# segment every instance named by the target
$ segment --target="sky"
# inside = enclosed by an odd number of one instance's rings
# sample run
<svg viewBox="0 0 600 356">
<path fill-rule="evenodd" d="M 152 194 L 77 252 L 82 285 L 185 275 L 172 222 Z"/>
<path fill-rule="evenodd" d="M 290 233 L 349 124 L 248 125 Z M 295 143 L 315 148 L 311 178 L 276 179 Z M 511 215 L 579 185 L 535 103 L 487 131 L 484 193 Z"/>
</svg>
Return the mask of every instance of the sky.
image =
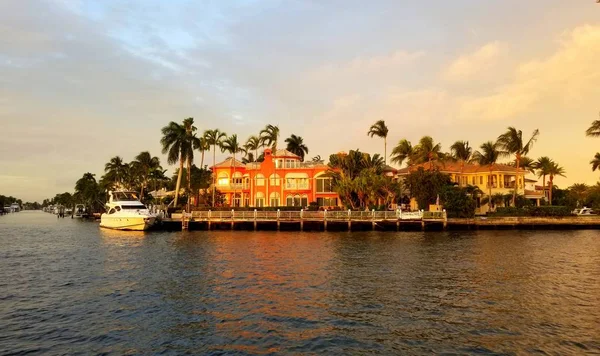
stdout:
<svg viewBox="0 0 600 356">
<path fill-rule="evenodd" d="M 282 140 L 294 133 L 303 137 L 312 158 L 357 148 L 370 153 L 383 153 L 383 141 L 365 134 L 375 120 L 385 120 L 389 128 L 388 151 L 403 137 L 415 143 L 424 135 L 430 135 L 447 150 L 455 140 L 468 140 L 473 148 L 496 137 L 513 125 L 528 135 L 537 127 L 541 133 L 529 156 L 549 156 L 565 168 L 566 177 L 557 177 L 555 183 L 563 188 L 575 183 L 596 183 L 600 173 L 592 172 L 589 162 L 600 148 L 600 140 L 584 136 L 589 123 L 600 118 L 600 5 L 593 0 L 465 0 L 443 1 L 393 0 L 218 1 L 4 0 L 0 2 L 0 194 L 17 196 L 25 201 L 39 201 L 65 191 L 73 192 L 75 181 L 87 171 L 102 176 L 104 164 L 116 154 L 130 162 L 140 151 L 149 151 L 167 165 L 161 151 L 159 130 L 169 122 L 193 117 L 199 130 L 218 128 L 243 140 L 269 124 L 279 125 Z"/>
</svg>

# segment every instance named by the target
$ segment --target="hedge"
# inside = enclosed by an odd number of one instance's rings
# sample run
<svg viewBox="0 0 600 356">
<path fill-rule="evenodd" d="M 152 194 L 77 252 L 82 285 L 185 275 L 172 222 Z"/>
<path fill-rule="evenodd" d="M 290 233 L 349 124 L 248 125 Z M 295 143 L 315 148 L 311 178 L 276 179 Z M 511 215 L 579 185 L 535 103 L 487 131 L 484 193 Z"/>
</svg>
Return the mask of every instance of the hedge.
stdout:
<svg viewBox="0 0 600 356">
<path fill-rule="evenodd" d="M 573 215 L 571 211 L 568 207 L 564 206 L 527 206 L 522 208 L 510 207 L 498 207 L 496 212 L 487 214 L 490 216 L 505 217 L 518 217 L 522 216 L 531 217 L 560 217 L 569 216 Z"/>
</svg>

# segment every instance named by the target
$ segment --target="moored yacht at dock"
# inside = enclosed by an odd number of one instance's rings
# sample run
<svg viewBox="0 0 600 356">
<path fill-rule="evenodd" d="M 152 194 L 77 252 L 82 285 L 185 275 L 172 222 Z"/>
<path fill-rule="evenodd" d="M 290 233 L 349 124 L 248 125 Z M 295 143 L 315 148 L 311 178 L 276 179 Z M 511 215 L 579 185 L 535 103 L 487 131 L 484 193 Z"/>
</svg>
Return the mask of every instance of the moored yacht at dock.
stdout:
<svg viewBox="0 0 600 356">
<path fill-rule="evenodd" d="M 106 204 L 106 212 L 101 215 L 100 227 L 122 230 L 132 230 L 141 231 L 149 229 L 155 222 L 156 216 L 150 212 L 146 206 L 139 201 L 137 193 L 129 191 L 115 191 L 109 193 L 109 200 Z"/>
</svg>

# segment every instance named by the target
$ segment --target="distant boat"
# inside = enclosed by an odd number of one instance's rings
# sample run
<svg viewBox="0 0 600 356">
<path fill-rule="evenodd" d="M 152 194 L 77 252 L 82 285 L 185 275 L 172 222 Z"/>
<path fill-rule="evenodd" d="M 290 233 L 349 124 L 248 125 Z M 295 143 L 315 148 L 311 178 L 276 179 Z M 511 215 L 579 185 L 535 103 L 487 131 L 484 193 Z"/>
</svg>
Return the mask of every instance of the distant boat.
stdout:
<svg viewBox="0 0 600 356">
<path fill-rule="evenodd" d="M 88 216 L 89 215 L 86 209 L 84 204 L 76 204 L 71 217 L 74 218 L 84 218 Z"/>
<path fill-rule="evenodd" d="M 580 209 L 575 209 L 572 213 L 579 216 L 592 215 L 598 215 L 590 208 L 584 207 Z"/>
<path fill-rule="evenodd" d="M 109 201 L 106 205 L 106 212 L 101 215 L 100 227 L 122 230 L 132 230 L 141 231 L 146 230 L 153 226 L 156 220 L 156 216 L 150 212 L 146 206 L 140 202 L 135 192 L 127 191 L 117 191 L 113 192 L 109 192 Z"/>
<path fill-rule="evenodd" d="M 12 203 L 10 206 L 10 211 L 13 212 L 19 212 L 20 210 L 20 205 L 17 203 Z"/>
</svg>

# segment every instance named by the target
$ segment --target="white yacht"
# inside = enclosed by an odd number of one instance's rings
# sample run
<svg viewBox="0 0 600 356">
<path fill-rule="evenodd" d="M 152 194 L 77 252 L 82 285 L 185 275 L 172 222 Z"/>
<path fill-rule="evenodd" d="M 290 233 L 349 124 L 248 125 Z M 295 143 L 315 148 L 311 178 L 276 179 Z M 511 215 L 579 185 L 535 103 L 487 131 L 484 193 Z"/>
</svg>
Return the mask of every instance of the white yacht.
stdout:
<svg viewBox="0 0 600 356">
<path fill-rule="evenodd" d="M 596 214 L 591 208 L 583 207 L 584 208 L 574 210 L 573 213 L 580 216 L 585 215 L 596 215 Z"/>
<path fill-rule="evenodd" d="M 137 193 L 129 191 L 116 191 L 114 192 L 109 192 L 109 200 L 106 204 L 106 213 L 101 214 L 101 219 L 100 226 L 102 227 L 120 230 L 135 230 L 140 231 L 149 229 L 154 224 L 156 219 L 155 215 L 151 214 L 147 207 L 139 201 Z"/>
</svg>

